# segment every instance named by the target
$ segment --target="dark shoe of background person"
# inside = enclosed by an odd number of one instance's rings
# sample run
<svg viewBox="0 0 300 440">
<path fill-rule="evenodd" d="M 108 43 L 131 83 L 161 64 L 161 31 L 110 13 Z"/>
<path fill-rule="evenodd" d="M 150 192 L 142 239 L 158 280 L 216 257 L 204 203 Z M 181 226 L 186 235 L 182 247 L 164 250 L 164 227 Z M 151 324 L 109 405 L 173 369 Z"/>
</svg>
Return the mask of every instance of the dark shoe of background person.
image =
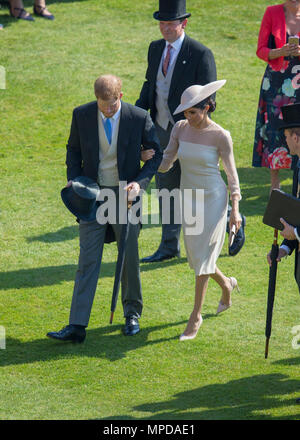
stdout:
<svg viewBox="0 0 300 440">
<path fill-rule="evenodd" d="M 126 317 L 125 325 L 124 330 L 124 334 L 127 336 L 132 336 L 136 334 L 140 331 L 139 323 L 137 318 L 133 316 L 129 316 L 131 317 Z"/>
<path fill-rule="evenodd" d="M 57 332 L 48 332 L 47 335 L 50 338 L 63 341 L 69 341 L 81 343 L 85 340 L 86 335 L 86 331 L 84 327 L 79 328 L 73 325 L 68 325 L 61 330 Z"/>
<path fill-rule="evenodd" d="M 230 256 L 234 256 L 241 250 L 243 246 L 245 241 L 245 237 L 244 228 L 246 224 L 246 219 L 244 215 L 240 215 L 242 216 L 242 223 L 240 228 L 235 236 L 232 244 L 229 248 L 229 254 Z"/>
<path fill-rule="evenodd" d="M 34 9 L 34 14 L 40 17 L 51 20 L 54 20 L 54 17 L 48 10 L 49 14 L 45 14 L 44 11 L 48 9 L 47 8 L 39 5 L 35 5 L 34 3 L 33 11 Z"/>
<path fill-rule="evenodd" d="M 16 7 L 12 8 L 10 4 L 9 6 L 10 14 L 13 18 L 26 20 L 29 21 L 34 21 L 34 19 L 25 9 Z M 16 13 L 18 14 L 14 16 L 13 11 L 20 11 Z"/>
<path fill-rule="evenodd" d="M 300 398 L 297 398 L 296 401 L 297 404 L 300 404 Z"/>
<path fill-rule="evenodd" d="M 167 254 L 160 252 L 162 251 L 157 250 L 153 255 L 141 259 L 141 262 L 146 263 L 156 262 L 160 262 L 165 260 L 177 257 L 180 257 L 180 253 L 179 252 L 175 254 Z"/>
</svg>

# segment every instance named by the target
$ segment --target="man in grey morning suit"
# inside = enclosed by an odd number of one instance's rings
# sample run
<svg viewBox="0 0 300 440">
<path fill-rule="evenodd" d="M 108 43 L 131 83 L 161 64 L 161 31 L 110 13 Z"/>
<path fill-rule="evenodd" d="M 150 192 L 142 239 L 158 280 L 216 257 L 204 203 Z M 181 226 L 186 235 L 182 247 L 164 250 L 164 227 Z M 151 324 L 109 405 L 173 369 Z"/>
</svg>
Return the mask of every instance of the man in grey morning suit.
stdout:
<svg viewBox="0 0 300 440">
<path fill-rule="evenodd" d="M 292 192 L 294 196 L 300 198 L 300 102 L 281 107 L 283 119 L 281 126 L 281 128 L 284 132 L 291 155 L 297 155 L 299 159 L 297 166 L 294 170 Z M 284 228 L 280 233 L 284 238 L 279 250 L 277 261 L 280 262 L 282 258 L 291 254 L 294 250 L 295 254 L 295 263 L 294 276 L 298 286 L 298 288 L 300 293 L 300 227 L 295 227 L 288 224 L 284 219 L 280 219 L 284 227 Z M 270 266 L 272 264 L 271 257 L 271 251 L 266 257 Z M 300 397 L 295 400 L 300 405 Z"/>
<path fill-rule="evenodd" d="M 162 157 L 154 125 L 149 114 L 145 111 L 122 101 L 121 80 L 113 75 L 105 75 L 98 78 L 95 83 L 95 89 L 96 101 L 78 107 L 74 109 L 70 135 L 67 146 L 67 156 L 66 160 L 68 184 L 78 176 L 85 176 L 98 182 L 100 187 L 114 191 L 116 198 L 115 208 L 118 216 L 119 198 L 119 181 L 127 182 L 128 199 L 133 201 L 141 189 L 145 189 L 156 172 Z M 108 230 L 107 224 L 101 225 L 96 220 L 87 222 L 80 220 L 79 230 L 80 236 L 80 254 L 74 289 L 69 321 L 69 325 L 58 332 L 48 332 L 47 337 L 65 341 L 70 340 L 77 342 L 84 342 L 92 305 L 98 281 L 105 235 Z M 122 280 L 122 299 L 125 321 L 124 335 L 135 335 L 139 330 L 139 319 L 141 315 L 143 305 L 140 278 L 138 248 L 138 237 L 140 225 L 129 223 L 129 229 Z M 155 153 L 152 159 L 148 161 L 140 169 L 141 147 L 145 149 L 154 149 Z M 117 240 L 119 244 L 122 225 L 117 220 L 115 224 L 111 224 Z"/>
<path fill-rule="evenodd" d="M 185 0 L 159 0 L 159 11 L 154 13 L 154 18 L 160 21 L 160 28 L 163 38 L 150 44 L 148 54 L 148 66 L 146 74 L 146 80 L 143 85 L 139 98 L 136 102 L 136 105 L 149 111 L 155 125 L 162 149 L 168 145 L 170 134 L 174 124 L 179 120 L 184 118 L 183 113 L 173 116 L 173 112 L 179 104 L 182 93 L 188 87 L 195 84 L 203 85 L 216 80 L 216 67 L 212 52 L 205 46 L 187 36 L 184 31 L 187 24 L 187 18 L 192 14 L 186 13 Z M 158 250 L 151 256 L 141 260 L 145 262 L 160 261 L 180 255 L 180 246 L 179 241 L 181 224 L 174 224 L 174 212 L 171 205 L 170 224 L 163 224 L 161 241 Z M 156 185 L 159 190 L 166 188 L 171 191 L 175 188 L 179 188 L 180 180 L 180 167 L 178 159 L 170 171 L 166 173 L 156 173 Z M 162 209 L 160 204 L 160 214 Z"/>
<path fill-rule="evenodd" d="M 143 85 L 136 105 L 146 110 L 150 110 L 150 114 L 155 124 L 160 143 L 163 150 L 168 145 L 170 134 L 174 124 L 179 120 L 184 119 L 183 113 L 174 116 L 173 112 L 180 103 L 181 96 L 185 89 L 194 84 L 204 85 L 216 80 L 216 67 L 214 57 L 210 49 L 185 34 L 187 18 L 192 14 L 186 13 L 186 0 L 159 0 L 159 11 L 154 13 L 154 18 L 159 21 L 160 29 L 163 39 L 151 42 L 148 52 L 148 66 L 146 74 L 146 80 Z M 142 262 L 154 262 L 161 261 L 180 255 L 180 246 L 179 241 L 181 225 L 174 222 L 174 206 L 170 208 L 170 224 L 162 224 L 162 233 L 161 242 L 156 252 L 152 255 L 142 259 Z M 156 185 L 159 190 L 165 188 L 171 191 L 180 186 L 180 167 L 178 159 L 167 173 L 156 173 Z M 244 242 L 244 236 L 243 227 L 241 227 L 229 253 L 233 255 L 239 251 Z M 162 210 L 161 201 L 160 201 L 160 218 Z"/>
</svg>

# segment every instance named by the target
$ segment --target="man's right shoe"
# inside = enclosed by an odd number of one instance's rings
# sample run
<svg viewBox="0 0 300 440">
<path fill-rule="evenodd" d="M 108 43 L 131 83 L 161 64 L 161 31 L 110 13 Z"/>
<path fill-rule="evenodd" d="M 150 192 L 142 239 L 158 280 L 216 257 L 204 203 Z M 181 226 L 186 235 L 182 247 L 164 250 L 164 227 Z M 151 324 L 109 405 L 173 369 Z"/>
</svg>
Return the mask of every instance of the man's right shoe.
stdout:
<svg viewBox="0 0 300 440">
<path fill-rule="evenodd" d="M 180 253 L 178 252 L 174 254 L 166 254 L 158 250 L 152 255 L 141 259 L 141 262 L 145 263 L 160 262 L 165 260 L 170 259 L 177 257 L 180 257 Z"/>
<path fill-rule="evenodd" d="M 86 335 L 86 331 L 84 327 L 80 328 L 78 328 L 73 325 L 68 325 L 61 330 L 57 332 L 48 332 L 47 335 L 50 338 L 63 341 L 69 341 L 81 343 L 85 340 Z"/>
</svg>

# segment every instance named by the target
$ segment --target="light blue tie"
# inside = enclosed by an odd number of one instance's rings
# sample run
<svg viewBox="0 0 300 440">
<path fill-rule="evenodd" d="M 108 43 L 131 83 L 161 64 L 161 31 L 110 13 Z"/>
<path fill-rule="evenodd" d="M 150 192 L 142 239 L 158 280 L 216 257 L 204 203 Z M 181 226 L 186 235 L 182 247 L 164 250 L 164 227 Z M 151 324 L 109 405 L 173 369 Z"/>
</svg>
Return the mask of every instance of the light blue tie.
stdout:
<svg viewBox="0 0 300 440">
<path fill-rule="evenodd" d="M 111 144 L 112 136 L 112 129 L 111 122 L 109 118 L 108 117 L 104 123 L 105 132 L 107 137 L 107 139 L 109 143 L 110 144 Z"/>
</svg>

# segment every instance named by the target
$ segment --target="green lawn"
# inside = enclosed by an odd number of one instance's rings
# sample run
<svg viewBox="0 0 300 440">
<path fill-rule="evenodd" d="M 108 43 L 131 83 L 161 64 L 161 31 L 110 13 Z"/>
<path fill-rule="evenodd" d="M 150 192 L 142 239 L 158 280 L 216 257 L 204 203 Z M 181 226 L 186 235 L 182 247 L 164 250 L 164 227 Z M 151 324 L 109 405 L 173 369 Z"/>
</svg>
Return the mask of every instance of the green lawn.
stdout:
<svg viewBox="0 0 300 440">
<path fill-rule="evenodd" d="M 158 25 L 151 15 L 158 7 L 158 1 L 108 0 L 47 0 L 48 7 L 55 16 L 54 22 L 36 18 L 34 23 L 10 19 L 7 9 L 0 9 L 0 21 L 5 27 L 0 33 L 0 64 L 6 68 L 7 89 L 0 91 L 0 290 L 0 325 L 6 328 L 6 350 L 0 350 L 0 419 L 300 419 L 299 409 L 294 398 L 300 397 L 299 352 L 292 348 L 292 328 L 300 323 L 300 298 L 293 276 L 293 256 L 280 263 L 277 286 L 269 358 L 264 360 L 264 335 L 268 271 L 266 255 L 272 243 L 273 231 L 261 223 L 270 188 L 268 170 L 251 168 L 252 147 L 259 88 L 265 65 L 255 54 L 260 21 L 267 5 L 278 3 L 265 0 L 187 1 L 187 10 L 192 13 L 186 33 L 210 47 L 215 55 L 219 79 L 227 78 L 227 85 L 218 93 L 218 106 L 213 119 L 231 132 L 242 190 L 241 211 L 247 216 L 246 245 L 237 257 L 228 257 L 227 238 L 219 262 L 220 269 L 240 282 L 241 294 L 234 293 L 232 309 L 219 316 L 215 314 L 220 295 L 217 285 L 210 279 L 204 310 L 204 323 L 195 340 L 179 344 L 178 337 L 184 328 L 192 307 L 194 292 L 194 276 L 188 266 L 183 243 L 181 260 L 141 266 L 144 306 L 140 333 L 131 339 L 120 332 L 124 322 L 120 301 L 116 312 L 113 325 L 109 325 L 110 302 L 117 251 L 115 244 L 106 245 L 100 279 L 85 343 L 81 345 L 59 344 L 45 337 L 47 331 L 56 330 L 67 324 L 78 255 L 77 223 L 60 200 L 60 191 L 65 183 L 65 146 L 68 137 L 73 107 L 93 100 L 93 82 L 102 73 L 116 73 L 123 78 L 124 100 L 134 104 L 143 83 L 149 42 L 160 37 Z M 159 226 L 145 225 L 140 236 L 140 255 L 145 256 L 156 249 L 161 231 Z M 284 190 L 291 191 L 291 171 L 284 171 L 282 177 Z M 32 2 L 25 1 L 26 9 L 32 11 Z"/>
</svg>

